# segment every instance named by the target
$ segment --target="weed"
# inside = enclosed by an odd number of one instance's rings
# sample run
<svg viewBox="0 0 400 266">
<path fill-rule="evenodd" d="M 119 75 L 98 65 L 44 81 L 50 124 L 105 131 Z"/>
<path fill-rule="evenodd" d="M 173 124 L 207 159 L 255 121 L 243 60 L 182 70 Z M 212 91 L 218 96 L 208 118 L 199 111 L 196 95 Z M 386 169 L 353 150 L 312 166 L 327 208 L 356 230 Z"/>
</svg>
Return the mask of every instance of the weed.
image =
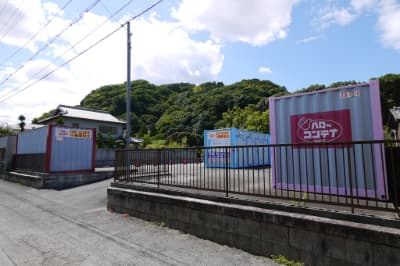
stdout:
<svg viewBox="0 0 400 266">
<path fill-rule="evenodd" d="M 295 206 L 299 206 L 303 207 L 307 204 L 303 201 L 301 202 L 295 201 L 291 201 L 291 205 Z M 302 194 L 302 198 L 301 199 L 303 200 L 307 200 L 308 198 L 308 194 L 309 193 L 305 192 Z"/>
<path fill-rule="evenodd" d="M 151 222 L 151 223 L 157 226 L 163 227 L 167 227 L 166 226 L 165 222 L 161 221 L 155 221 Z"/>
<path fill-rule="evenodd" d="M 288 259 L 282 255 L 272 255 L 271 257 L 274 262 L 284 265 L 289 266 L 304 266 L 304 263 Z"/>
</svg>

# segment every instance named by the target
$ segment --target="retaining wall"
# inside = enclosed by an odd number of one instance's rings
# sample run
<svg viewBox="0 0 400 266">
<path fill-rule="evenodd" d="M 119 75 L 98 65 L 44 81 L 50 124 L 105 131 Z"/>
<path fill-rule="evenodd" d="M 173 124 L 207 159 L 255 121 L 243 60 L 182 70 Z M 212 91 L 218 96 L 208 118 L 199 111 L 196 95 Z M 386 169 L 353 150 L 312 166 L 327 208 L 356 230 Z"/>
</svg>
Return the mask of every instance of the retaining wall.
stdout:
<svg viewBox="0 0 400 266">
<path fill-rule="evenodd" d="M 96 173 L 89 172 L 75 173 L 42 173 L 23 171 L 9 171 L 4 177 L 5 180 L 18 183 L 39 189 L 55 189 L 60 190 L 70 188 L 95 182 L 104 180 L 113 177 L 113 171 L 94 172 Z"/>
<path fill-rule="evenodd" d="M 132 216 L 151 221 L 163 222 L 169 227 L 223 244 L 242 249 L 254 254 L 266 256 L 283 254 L 287 258 L 301 261 L 308 265 L 400 265 L 400 229 L 389 227 L 325 218 L 309 215 L 213 201 L 180 196 L 113 187 L 109 187 L 107 191 L 108 196 L 107 205 L 108 209 L 121 213 L 127 213 Z"/>
</svg>

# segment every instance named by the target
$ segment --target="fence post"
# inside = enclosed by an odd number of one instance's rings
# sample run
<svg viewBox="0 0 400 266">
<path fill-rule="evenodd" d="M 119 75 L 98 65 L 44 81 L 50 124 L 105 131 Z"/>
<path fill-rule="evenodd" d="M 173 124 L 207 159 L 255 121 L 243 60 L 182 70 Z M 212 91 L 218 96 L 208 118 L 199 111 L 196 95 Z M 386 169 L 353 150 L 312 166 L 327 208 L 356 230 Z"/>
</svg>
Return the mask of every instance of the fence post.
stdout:
<svg viewBox="0 0 400 266">
<path fill-rule="evenodd" d="M 225 183 L 226 197 L 228 197 L 229 191 L 229 164 L 228 151 L 228 147 L 225 147 Z"/>
<path fill-rule="evenodd" d="M 354 215 L 354 204 L 353 191 L 352 168 L 351 159 L 350 146 L 347 147 L 348 154 L 349 172 L 349 183 L 350 187 L 351 203 L 351 211 Z M 358 189 L 357 187 L 356 189 Z"/>
<path fill-rule="evenodd" d="M 161 156 L 161 151 L 163 150 L 159 149 L 157 151 L 157 189 L 159 189 L 160 183 L 160 172 Z"/>
<path fill-rule="evenodd" d="M 126 181 L 130 182 L 131 181 L 131 177 L 130 160 L 130 151 L 129 149 L 125 149 L 125 154 L 124 158 L 125 156 L 126 172 Z"/>
<path fill-rule="evenodd" d="M 396 142 L 396 146 L 388 147 L 386 149 L 386 154 L 390 153 L 390 168 L 392 169 L 387 168 L 387 172 L 388 182 L 386 183 L 392 183 L 389 181 L 392 181 L 393 187 L 393 198 L 394 200 L 392 201 L 397 213 L 398 217 L 400 217 L 400 215 L 398 203 L 398 187 L 396 179 L 398 176 L 397 170 L 398 166 L 396 164 L 396 160 L 394 159 L 399 159 L 398 152 L 399 149 Z M 389 172 L 391 170 L 391 174 L 390 176 Z M 390 197 L 388 194 L 388 200 Z M 389 190 L 388 193 L 389 194 Z"/>
</svg>

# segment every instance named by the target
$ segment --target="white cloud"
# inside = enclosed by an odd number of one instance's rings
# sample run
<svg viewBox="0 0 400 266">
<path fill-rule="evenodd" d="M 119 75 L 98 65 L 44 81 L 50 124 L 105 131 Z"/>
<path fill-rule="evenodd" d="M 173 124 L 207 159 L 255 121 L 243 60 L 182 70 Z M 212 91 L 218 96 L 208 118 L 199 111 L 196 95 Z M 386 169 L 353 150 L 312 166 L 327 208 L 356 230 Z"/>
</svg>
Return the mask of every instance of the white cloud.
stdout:
<svg viewBox="0 0 400 266">
<path fill-rule="evenodd" d="M 369 9 L 374 7 L 376 5 L 377 1 L 378 0 L 351 0 L 351 6 L 358 12 L 359 12 L 365 9 Z"/>
<path fill-rule="evenodd" d="M 6 93 L 14 90 L 17 85 L 19 89 L 24 88 L 62 63 L 76 55 L 107 34 L 120 26 L 120 22 L 108 22 L 92 35 L 67 53 L 64 52 L 107 18 L 90 12 L 85 15 L 81 21 L 66 31 L 57 42 L 53 43 L 49 49 L 38 57 L 28 63 L 9 81 L 0 87 L 0 106 L 1 113 L 0 122 L 6 122 L 13 123 L 19 114 L 24 114 L 29 122 L 32 118 L 36 117 L 60 104 L 76 105 L 91 91 L 103 85 L 125 82 L 126 78 L 126 29 L 124 28 L 89 51 L 58 70 L 52 75 L 4 102 L 1 101 Z M 193 40 L 179 22 L 163 22 L 152 16 L 134 21 L 131 25 L 132 31 L 132 79 L 146 79 L 156 84 L 176 82 L 189 82 L 198 83 L 216 79 L 222 67 L 224 58 L 219 44 L 212 40 L 200 41 Z M 66 18 L 59 18 L 46 34 L 34 46 L 40 47 L 41 42 L 58 32 L 54 27 L 71 22 Z M 0 65 L 0 77 L 2 78 L 13 72 L 17 66 L 13 65 Z M 48 5 L 37 13 L 46 16 L 47 12 L 56 13 L 57 6 Z M 27 38 L 18 35 L 8 37 L 7 44 L 14 44 L 10 40 L 20 38 L 18 44 Z M 30 16 L 25 18 L 24 24 L 34 23 Z M 47 69 L 38 75 L 37 74 L 43 67 Z M 62 55 L 62 59 L 55 60 L 56 56 Z M 32 81 L 26 83 L 31 77 Z"/>
<path fill-rule="evenodd" d="M 349 25 L 356 19 L 366 12 L 373 12 L 377 17 L 376 29 L 379 35 L 380 40 L 384 46 L 400 51 L 400 3 L 395 0 L 351 0 L 349 5 L 344 7 L 339 7 L 335 6 L 335 2 L 331 1 L 323 8 L 317 10 L 317 18 L 312 22 L 321 30 L 325 29 L 330 26 L 336 24 L 343 26 Z M 314 40 L 312 36 L 310 39 L 307 38 L 298 42 L 301 43 Z"/>
<path fill-rule="evenodd" d="M 272 73 L 272 72 L 271 68 L 262 66 L 261 67 L 260 66 L 258 70 L 260 74 L 261 73 L 267 74 Z"/>
<path fill-rule="evenodd" d="M 330 19 L 334 20 L 337 24 L 341 25 L 345 25 L 349 24 L 355 19 L 355 15 L 351 13 L 348 10 L 344 9 L 340 9 L 338 10 L 334 10 L 327 14 L 326 17 L 328 20 Z"/>
<path fill-rule="evenodd" d="M 212 41 L 201 42 L 192 40 L 188 34 L 176 23 L 164 22 L 152 18 L 149 20 L 142 19 L 135 22 L 133 26 L 133 35 L 135 40 L 133 43 L 133 53 L 135 65 L 135 75 L 145 79 L 151 80 L 157 83 L 174 82 L 179 82 L 183 81 L 199 83 L 208 80 L 215 80 L 222 67 L 223 61 L 223 56 L 220 51 L 221 46 Z"/>
<path fill-rule="evenodd" d="M 45 2 L 47 3 L 43 3 L 43 9 L 46 10 L 49 15 L 53 16 L 57 15 L 58 12 L 60 12 L 59 15 L 65 14 L 64 13 L 64 11 L 63 11 L 59 8 L 57 4 L 50 2 Z"/>
<path fill-rule="evenodd" d="M 328 1 L 324 7 L 317 9 L 317 15 L 315 19 L 314 18 L 314 23 L 318 28 L 322 30 L 336 24 L 341 26 L 345 26 L 350 24 L 360 16 L 364 12 L 368 10 L 372 10 L 378 2 L 377 0 L 351 0 L 349 5 L 340 7 L 337 5 L 337 1 Z"/>
<path fill-rule="evenodd" d="M 20 45 L 28 41 L 42 26 L 47 20 L 48 11 L 42 8 L 40 0 L 32 0 L 27 4 L 21 1 L 4 1 L 3 11 L 0 17 L 0 32 L 1 42 L 10 45 Z M 37 36 L 39 41 L 46 41 L 44 35 Z M 34 49 L 33 43 L 27 48 Z M 29 8 L 29 12 L 27 12 L 26 8 Z"/>
<path fill-rule="evenodd" d="M 314 24 L 320 29 L 322 30 L 327 28 L 332 25 L 337 24 L 343 26 L 347 25 L 354 21 L 358 15 L 358 14 L 354 12 L 355 11 L 349 8 L 340 8 L 330 5 L 329 5 L 319 10 L 318 11 L 318 15 L 316 19 L 314 20 Z"/>
<path fill-rule="evenodd" d="M 204 30 L 210 32 L 211 38 L 217 41 L 239 41 L 251 44 L 257 46 L 264 45 L 272 41 L 285 38 L 288 33 L 288 29 L 291 22 L 291 15 L 293 7 L 299 1 L 295 0 L 249 0 L 243 1 L 221 0 L 216 1 L 210 0 L 195 1 L 189 0 L 183 0 L 180 6 L 175 10 L 173 10 L 173 16 L 179 20 L 184 25 L 190 29 L 195 30 Z"/>
<path fill-rule="evenodd" d="M 297 44 L 306 43 L 312 42 L 322 38 L 322 35 L 312 35 L 314 36 L 310 36 L 305 38 L 298 41 L 297 40 Z"/>
<path fill-rule="evenodd" d="M 379 17 L 377 25 L 379 32 L 381 40 L 385 46 L 393 48 L 400 51 L 400 4 L 393 0 L 387 0 L 381 2 L 379 10 Z"/>
</svg>

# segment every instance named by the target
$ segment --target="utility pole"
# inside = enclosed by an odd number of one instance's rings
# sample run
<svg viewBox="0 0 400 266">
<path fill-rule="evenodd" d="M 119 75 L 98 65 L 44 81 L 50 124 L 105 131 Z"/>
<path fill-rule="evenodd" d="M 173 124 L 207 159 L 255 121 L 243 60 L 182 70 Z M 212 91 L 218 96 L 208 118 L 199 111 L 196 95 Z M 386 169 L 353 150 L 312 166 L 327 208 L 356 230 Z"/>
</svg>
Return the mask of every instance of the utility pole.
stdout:
<svg viewBox="0 0 400 266">
<path fill-rule="evenodd" d="M 130 23 L 128 20 L 127 25 L 127 86 L 126 91 L 127 89 L 126 96 L 126 113 L 127 111 L 126 120 L 127 118 L 126 127 L 126 149 L 129 149 L 130 145 L 131 125 L 131 36 L 130 27 Z"/>
</svg>

